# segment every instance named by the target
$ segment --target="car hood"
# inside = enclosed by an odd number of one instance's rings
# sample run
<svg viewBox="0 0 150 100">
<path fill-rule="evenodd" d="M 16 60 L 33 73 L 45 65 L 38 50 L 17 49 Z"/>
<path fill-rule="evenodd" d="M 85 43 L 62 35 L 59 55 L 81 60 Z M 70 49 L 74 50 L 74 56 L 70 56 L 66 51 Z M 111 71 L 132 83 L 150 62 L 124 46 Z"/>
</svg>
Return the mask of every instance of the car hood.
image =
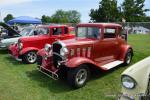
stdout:
<svg viewBox="0 0 150 100">
<path fill-rule="evenodd" d="M 8 30 L 8 35 L 12 36 L 13 35 L 21 35 L 19 33 L 6 24 L 1 22 L 0 21 L 0 26 L 1 26 L 6 29 Z"/>
<path fill-rule="evenodd" d="M 122 75 L 128 75 L 133 77 L 136 77 L 137 74 L 139 74 L 139 73 L 143 73 L 143 74 L 146 73 L 147 71 L 150 71 L 150 57 L 145 58 L 144 60 L 142 60 L 137 63 L 131 66 L 132 66 L 127 69 L 122 73 Z M 138 73 L 138 72 L 140 72 Z M 145 70 L 145 71 L 144 70 Z M 144 71 L 144 72 L 143 72 Z"/>
<path fill-rule="evenodd" d="M 23 42 L 30 41 L 31 41 L 44 40 L 42 39 L 49 37 L 46 35 L 39 35 L 35 36 L 24 36 L 19 39 Z"/>
<path fill-rule="evenodd" d="M 62 42 L 68 47 L 75 46 L 88 45 L 92 45 L 93 43 L 94 41 L 95 43 L 95 40 L 89 39 L 79 39 L 75 38 L 75 39 L 64 40 L 60 42 Z"/>
</svg>

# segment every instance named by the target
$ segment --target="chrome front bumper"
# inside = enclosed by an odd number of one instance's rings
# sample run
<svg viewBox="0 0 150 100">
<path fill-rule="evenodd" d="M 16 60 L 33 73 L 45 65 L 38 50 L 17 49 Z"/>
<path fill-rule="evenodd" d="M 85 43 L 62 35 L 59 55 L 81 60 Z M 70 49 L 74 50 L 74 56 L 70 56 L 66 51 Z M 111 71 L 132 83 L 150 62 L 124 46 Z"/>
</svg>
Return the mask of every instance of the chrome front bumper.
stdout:
<svg viewBox="0 0 150 100">
<path fill-rule="evenodd" d="M 59 78 L 58 74 L 57 73 L 58 70 L 57 70 L 54 72 L 47 69 L 41 66 L 40 67 L 39 65 L 37 69 L 42 73 L 55 80 L 58 80 Z"/>
</svg>

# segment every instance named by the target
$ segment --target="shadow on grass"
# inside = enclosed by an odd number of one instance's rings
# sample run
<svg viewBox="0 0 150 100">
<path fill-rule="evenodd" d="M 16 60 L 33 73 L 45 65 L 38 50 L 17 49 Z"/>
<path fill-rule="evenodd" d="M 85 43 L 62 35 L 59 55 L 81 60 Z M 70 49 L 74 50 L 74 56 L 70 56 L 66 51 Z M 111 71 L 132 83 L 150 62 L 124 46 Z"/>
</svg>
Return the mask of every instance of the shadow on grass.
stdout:
<svg viewBox="0 0 150 100">
<path fill-rule="evenodd" d="M 8 54 L 8 50 L 0 50 L 0 54 Z"/>
<path fill-rule="evenodd" d="M 122 67 L 128 67 L 122 64 L 118 66 L 116 66 L 116 67 L 111 69 L 107 71 L 103 71 L 97 68 L 93 70 L 92 71 L 91 79 L 89 81 L 100 79 L 100 78 L 105 76 L 108 75 L 109 75 L 120 69 L 124 68 Z"/>
<path fill-rule="evenodd" d="M 34 71 L 30 71 L 26 72 L 27 76 L 31 79 L 38 82 L 38 85 L 45 88 L 48 88 L 51 92 L 58 93 L 66 92 L 71 91 L 74 89 L 70 87 L 69 86 L 66 82 L 65 80 L 59 79 L 61 80 L 56 80 L 56 81 L 52 79 L 49 77 L 48 77 L 37 70 L 32 70 Z"/>
<path fill-rule="evenodd" d="M 35 81 L 37 81 L 38 85 L 42 87 L 47 88 L 52 92 L 56 93 L 67 92 L 75 90 L 75 89 L 71 87 L 67 84 L 66 79 L 61 79 L 56 81 L 48 77 L 37 70 L 34 70 L 26 72 L 27 76 L 31 79 Z M 119 65 L 121 66 L 118 66 L 115 68 L 106 72 L 103 72 L 98 69 L 94 71 L 94 73 L 91 77 L 89 81 L 100 79 L 100 78 L 106 76 L 104 75 L 108 75 L 114 72 L 115 71 L 120 69 L 120 67 L 121 69 L 123 65 Z"/>
<path fill-rule="evenodd" d="M 16 59 L 12 57 L 8 55 L 9 56 L 4 57 L 5 60 L 12 64 L 16 66 L 21 65 L 28 65 L 26 64 L 21 61 L 14 60 Z"/>
</svg>

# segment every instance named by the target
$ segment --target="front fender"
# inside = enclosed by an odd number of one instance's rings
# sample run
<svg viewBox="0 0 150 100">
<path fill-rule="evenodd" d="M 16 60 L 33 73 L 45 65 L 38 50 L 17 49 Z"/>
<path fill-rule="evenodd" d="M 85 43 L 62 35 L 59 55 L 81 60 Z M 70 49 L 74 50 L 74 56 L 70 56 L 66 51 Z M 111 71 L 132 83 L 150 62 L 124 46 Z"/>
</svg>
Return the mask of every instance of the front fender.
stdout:
<svg viewBox="0 0 150 100">
<path fill-rule="evenodd" d="M 147 88 L 148 84 L 150 75 L 150 57 L 145 58 L 144 60 L 142 60 L 135 64 L 130 67 L 123 72 L 122 75 L 127 75 L 131 77 L 136 81 L 137 85 L 135 88 L 135 89 L 130 90 L 128 89 L 122 88 L 122 92 L 125 93 L 134 93 L 134 95 L 138 93 L 136 92 L 140 92 L 137 94 L 142 93 L 144 93 L 145 95 Z"/>
<path fill-rule="evenodd" d="M 130 48 L 132 51 L 132 57 L 133 55 L 133 50 L 131 46 L 129 45 L 123 45 L 122 44 L 121 49 L 120 59 L 124 61 L 126 56 L 126 54 Z"/>
<path fill-rule="evenodd" d="M 33 47 L 29 47 L 27 48 L 23 48 L 20 52 L 20 53 L 18 54 L 23 55 L 28 52 L 31 51 L 38 51 L 40 49 Z"/>
<path fill-rule="evenodd" d="M 95 63 L 93 61 L 83 57 L 73 57 L 73 58 L 68 60 L 65 64 L 67 67 L 74 68 L 79 66 L 80 65 L 87 63 L 94 64 L 95 66 Z"/>
<path fill-rule="evenodd" d="M 42 49 L 38 51 L 37 54 L 38 55 L 43 57 L 43 56 L 47 55 L 47 51 L 46 53 L 45 49 Z"/>
</svg>

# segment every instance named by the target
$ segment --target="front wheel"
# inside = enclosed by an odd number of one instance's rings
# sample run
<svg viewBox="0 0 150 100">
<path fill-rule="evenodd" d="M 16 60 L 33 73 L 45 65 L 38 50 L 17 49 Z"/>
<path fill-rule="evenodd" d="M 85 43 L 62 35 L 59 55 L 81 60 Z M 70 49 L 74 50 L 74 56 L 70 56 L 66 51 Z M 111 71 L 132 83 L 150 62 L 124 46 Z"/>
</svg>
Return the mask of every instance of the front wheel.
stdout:
<svg viewBox="0 0 150 100">
<path fill-rule="evenodd" d="M 125 65 L 129 65 L 131 63 L 132 57 L 132 51 L 133 50 L 129 49 L 126 54 L 124 63 Z"/>
<path fill-rule="evenodd" d="M 83 87 L 86 83 L 90 75 L 89 68 L 84 66 L 78 66 L 80 67 L 70 69 L 67 74 L 67 80 L 69 84 L 70 85 L 75 88 L 79 88 Z"/>
<path fill-rule="evenodd" d="M 30 51 L 23 56 L 23 60 L 25 63 L 32 64 L 36 62 L 37 58 L 37 56 L 36 51 Z"/>
</svg>

